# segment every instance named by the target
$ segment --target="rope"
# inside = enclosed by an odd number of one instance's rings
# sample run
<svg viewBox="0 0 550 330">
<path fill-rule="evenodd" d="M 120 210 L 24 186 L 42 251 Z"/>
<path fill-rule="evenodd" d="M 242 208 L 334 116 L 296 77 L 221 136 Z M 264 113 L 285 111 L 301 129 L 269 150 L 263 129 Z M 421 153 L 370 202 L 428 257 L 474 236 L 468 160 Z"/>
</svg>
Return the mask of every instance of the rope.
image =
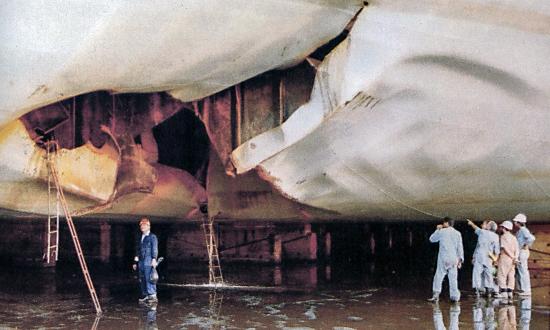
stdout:
<svg viewBox="0 0 550 330">
<path fill-rule="evenodd" d="M 530 251 L 538 253 L 545 255 L 546 255 L 550 256 L 550 252 L 543 251 L 535 249 L 530 248 Z"/>
</svg>

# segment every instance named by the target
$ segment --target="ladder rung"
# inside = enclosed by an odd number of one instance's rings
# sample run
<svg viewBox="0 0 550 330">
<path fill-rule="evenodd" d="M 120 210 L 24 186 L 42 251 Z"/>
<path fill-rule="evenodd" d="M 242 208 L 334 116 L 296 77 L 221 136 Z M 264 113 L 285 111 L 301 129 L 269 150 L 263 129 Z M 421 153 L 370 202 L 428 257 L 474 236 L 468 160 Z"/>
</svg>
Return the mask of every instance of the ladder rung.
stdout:
<svg viewBox="0 0 550 330">
<path fill-rule="evenodd" d="M 218 247 L 216 239 L 216 236 L 213 224 L 212 219 L 204 219 L 202 226 L 204 231 L 205 239 L 205 245 L 207 249 L 209 260 L 209 282 L 212 284 L 224 284 L 219 258 Z"/>
</svg>

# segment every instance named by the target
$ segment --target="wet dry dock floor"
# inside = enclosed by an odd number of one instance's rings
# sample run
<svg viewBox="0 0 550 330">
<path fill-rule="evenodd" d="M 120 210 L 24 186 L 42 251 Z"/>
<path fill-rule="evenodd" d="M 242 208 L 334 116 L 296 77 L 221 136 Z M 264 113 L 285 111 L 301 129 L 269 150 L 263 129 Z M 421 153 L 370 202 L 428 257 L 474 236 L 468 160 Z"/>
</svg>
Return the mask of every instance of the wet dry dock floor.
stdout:
<svg viewBox="0 0 550 330">
<path fill-rule="evenodd" d="M 0 329 L 93 329 L 166 329 L 441 329 L 445 328 L 476 329 L 497 329 L 517 325 L 517 329 L 550 329 L 550 286 L 537 286 L 531 299 L 515 299 L 511 304 L 496 300 L 475 299 L 471 291 L 465 290 L 468 284 L 467 276 L 461 276 L 462 300 L 458 305 L 449 304 L 446 293 L 439 304 L 435 305 L 425 301 L 430 294 L 431 275 L 384 274 L 380 276 L 372 275 L 352 275 L 333 270 L 327 281 L 327 269 L 307 266 L 282 269 L 282 282 L 280 290 L 258 289 L 274 285 L 268 281 L 274 273 L 273 267 L 247 267 L 226 271 L 226 278 L 233 283 L 250 286 L 247 290 L 210 290 L 159 285 L 159 302 L 155 305 L 139 305 L 134 274 L 114 271 L 97 274 L 94 278 L 104 313 L 102 317 L 96 320 L 92 304 L 78 270 L 50 272 L 22 269 L 0 272 Z M 166 275 L 161 281 L 173 283 L 202 283 L 204 272 Z"/>
</svg>

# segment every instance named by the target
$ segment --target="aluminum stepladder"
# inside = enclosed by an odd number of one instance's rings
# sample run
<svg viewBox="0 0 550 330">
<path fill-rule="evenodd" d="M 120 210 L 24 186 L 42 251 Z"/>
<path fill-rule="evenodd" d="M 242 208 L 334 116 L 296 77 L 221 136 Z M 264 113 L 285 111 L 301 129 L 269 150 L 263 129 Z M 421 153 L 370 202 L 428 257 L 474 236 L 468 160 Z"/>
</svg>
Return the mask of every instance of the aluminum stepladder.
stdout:
<svg viewBox="0 0 550 330">
<path fill-rule="evenodd" d="M 50 188 L 50 176 L 55 186 L 58 204 L 62 207 L 71 235 L 83 274 L 85 280 L 91 296 L 97 315 L 101 315 L 102 313 L 101 307 L 84 257 L 76 229 L 66 200 L 64 194 L 63 190 L 60 184 L 55 160 L 59 147 L 56 141 L 49 141 L 47 144 L 47 150 L 48 182 Z M 56 232 L 57 230 L 57 241 L 59 234 L 59 227 L 57 222 Z M 58 245 L 56 244 L 56 250 Z"/>
<path fill-rule="evenodd" d="M 202 228 L 204 233 L 206 246 L 208 254 L 209 262 L 209 285 L 223 285 L 224 283 L 219 257 L 216 235 L 215 234 L 213 222 L 214 222 L 213 218 L 205 215 L 203 218 Z"/>
</svg>

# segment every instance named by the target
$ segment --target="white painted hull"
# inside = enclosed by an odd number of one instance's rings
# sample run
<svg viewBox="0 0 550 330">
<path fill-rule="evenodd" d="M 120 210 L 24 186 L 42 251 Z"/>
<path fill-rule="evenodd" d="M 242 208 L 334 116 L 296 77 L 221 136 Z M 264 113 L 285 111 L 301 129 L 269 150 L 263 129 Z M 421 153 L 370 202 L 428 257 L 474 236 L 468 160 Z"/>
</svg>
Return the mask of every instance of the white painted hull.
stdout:
<svg viewBox="0 0 550 330">
<path fill-rule="evenodd" d="M 550 6 L 542 1 L 527 4 L 510 1 L 437 3 L 429 1 L 381 1 L 373 3 L 359 15 L 348 40 L 335 49 L 319 68 L 311 101 L 297 110 L 286 123 L 247 142 L 233 152 L 232 159 L 240 173 L 256 167 L 285 195 L 304 204 L 337 212 L 343 217 L 425 220 L 449 216 L 461 218 L 490 216 L 503 219 L 525 211 L 531 219 L 547 221 L 550 217 L 550 65 Z"/>
<path fill-rule="evenodd" d="M 72 96 L 99 90 L 122 92 L 141 92 L 168 91 L 180 100 L 189 101 L 207 96 L 266 71 L 299 62 L 318 47 L 337 35 L 360 8 L 362 1 L 312 0 L 292 1 L 268 0 L 257 1 L 237 0 L 229 2 L 219 0 L 153 1 L 19 1 L 11 0 L 0 3 L 1 18 L 0 33 L 0 127 L 29 111 Z"/>
</svg>

